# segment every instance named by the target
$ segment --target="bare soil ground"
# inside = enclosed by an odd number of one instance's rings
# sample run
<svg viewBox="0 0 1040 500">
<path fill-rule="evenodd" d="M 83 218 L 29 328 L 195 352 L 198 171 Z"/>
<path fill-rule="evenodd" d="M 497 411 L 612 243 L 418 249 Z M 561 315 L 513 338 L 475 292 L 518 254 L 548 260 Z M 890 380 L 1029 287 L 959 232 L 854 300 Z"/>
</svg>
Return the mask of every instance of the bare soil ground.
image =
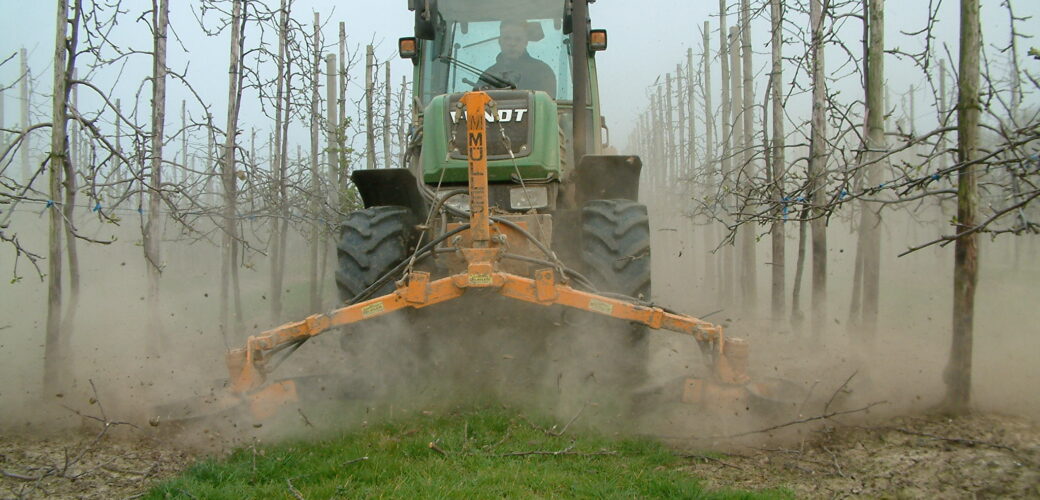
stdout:
<svg viewBox="0 0 1040 500">
<path fill-rule="evenodd" d="M 879 422 L 851 424 L 828 420 L 822 424 L 797 428 L 800 438 L 760 436 L 757 444 L 734 445 L 729 452 L 679 451 L 685 462 L 682 468 L 703 479 L 709 488 L 752 490 L 787 488 L 799 498 L 1040 498 L 1040 424 L 1016 417 L 983 414 L 951 419 L 937 416 L 898 417 Z M 0 438 L 0 498 L 137 498 L 159 481 L 177 474 L 200 456 L 196 450 L 178 447 L 174 441 L 143 438 L 140 431 L 107 434 L 98 439 L 98 427 L 80 429 L 47 437 L 24 437 L 5 431 Z M 763 445 L 761 437 L 772 442 Z"/>
<path fill-rule="evenodd" d="M 114 435 L 100 435 L 100 429 L 83 429 L 64 432 L 41 438 L 38 430 L 21 434 L 5 430 L 0 435 L 0 498 L 112 499 L 137 498 L 147 492 L 155 482 L 175 475 L 194 460 L 193 453 L 169 443 L 142 438 L 140 434 Z"/>
<path fill-rule="evenodd" d="M 937 416 L 899 417 L 880 422 L 857 424 L 842 424 L 832 421 L 803 433 L 804 439 L 777 444 L 741 446 L 726 454 L 686 454 L 691 463 L 686 467 L 691 473 L 704 478 L 710 487 L 755 490 L 780 487 L 792 490 L 798 498 L 1040 498 L 1040 425 L 1022 418 L 990 414 L 953 418 Z"/>
</svg>

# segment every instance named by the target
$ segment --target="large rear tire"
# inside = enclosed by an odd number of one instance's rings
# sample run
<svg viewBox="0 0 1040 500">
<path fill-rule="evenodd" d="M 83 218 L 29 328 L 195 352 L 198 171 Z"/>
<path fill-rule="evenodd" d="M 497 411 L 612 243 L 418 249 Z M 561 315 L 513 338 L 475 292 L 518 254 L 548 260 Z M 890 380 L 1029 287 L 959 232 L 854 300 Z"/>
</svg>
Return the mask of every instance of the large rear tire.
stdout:
<svg viewBox="0 0 1040 500">
<path fill-rule="evenodd" d="M 651 262 L 649 220 L 646 206 L 629 200 L 595 200 L 587 203 L 582 209 L 582 257 L 593 283 L 604 291 L 612 292 L 649 300 L 651 283 Z"/>
<path fill-rule="evenodd" d="M 582 208 L 581 227 L 581 253 L 585 271 L 592 282 L 602 292 L 611 292 L 649 301 L 651 290 L 651 265 L 649 220 L 646 206 L 629 200 L 592 200 Z M 623 422 L 639 415 L 640 409 L 633 396 L 648 382 L 649 352 L 648 329 L 611 318 L 600 317 L 589 320 L 579 335 L 593 335 L 583 345 L 588 347 L 582 350 L 583 364 L 593 369 L 598 387 L 593 392 L 604 391 L 615 402 L 616 416 Z"/>
<path fill-rule="evenodd" d="M 415 218 L 407 208 L 396 206 L 381 206 L 368 208 L 350 213 L 341 224 L 341 235 L 337 246 L 338 264 L 336 281 L 341 301 L 349 301 L 367 288 L 409 256 L 416 242 Z M 392 279 L 375 292 L 375 297 L 393 290 L 394 284 Z"/>
<path fill-rule="evenodd" d="M 336 273 L 336 282 L 341 301 L 349 302 L 409 257 L 414 250 L 418 237 L 415 215 L 406 208 L 398 206 L 378 206 L 352 212 L 341 223 L 341 235 L 337 246 L 338 266 Z M 389 390 L 395 380 L 407 380 L 413 376 L 423 355 L 422 337 L 415 336 L 407 317 L 400 313 L 371 319 L 345 327 L 341 333 L 340 345 L 346 354 L 353 370 L 368 373 L 370 385 Z M 395 276 L 373 292 L 368 299 L 392 293 L 395 287 Z"/>
</svg>

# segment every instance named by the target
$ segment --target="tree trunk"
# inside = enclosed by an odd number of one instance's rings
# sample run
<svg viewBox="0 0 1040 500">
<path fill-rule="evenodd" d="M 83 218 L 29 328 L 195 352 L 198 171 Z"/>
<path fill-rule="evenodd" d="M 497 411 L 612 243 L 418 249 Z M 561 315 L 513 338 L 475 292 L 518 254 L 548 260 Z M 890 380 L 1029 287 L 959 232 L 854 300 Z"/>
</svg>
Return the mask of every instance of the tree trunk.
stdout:
<svg viewBox="0 0 1040 500">
<path fill-rule="evenodd" d="M 801 309 L 801 292 L 808 235 L 807 234 L 809 210 L 804 208 L 800 213 L 798 247 L 797 251 L 795 275 L 792 294 L 791 313 L 791 322 L 795 330 L 799 330 L 804 321 L 804 314 Z"/>
<path fill-rule="evenodd" d="M 408 85 L 407 76 L 402 76 L 401 92 L 398 100 L 399 112 L 398 134 L 399 150 L 397 157 L 400 163 L 401 169 L 406 167 L 406 159 L 408 144 L 408 125 L 411 121 L 411 117 L 407 115 L 408 105 Z"/>
<path fill-rule="evenodd" d="M 744 191 L 744 185 L 750 181 L 745 177 L 746 172 L 745 155 L 747 146 L 742 119 L 745 109 L 741 87 L 743 82 L 742 75 L 743 70 L 741 60 L 739 26 L 730 27 L 730 88 L 732 101 L 730 123 L 732 134 L 732 155 L 736 163 L 732 173 L 731 196 L 733 201 L 732 210 L 737 213 L 735 223 L 739 223 L 744 211 L 744 204 L 748 201 L 741 196 Z M 748 307 L 745 269 L 742 265 L 742 247 L 738 247 L 743 231 L 743 227 L 736 227 L 732 243 L 729 247 L 731 272 L 733 277 L 734 297 L 739 296 L 743 306 Z"/>
<path fill-rule="evenodd" d="M 373 103 L 375 87 L 374 76 L 374 49 L 372 45 L 366 46 L 366 76 L 365 99 L 366 121 L 366 146 L 367 168 L 372 169 L 376 168 L 375 138 L 374 123 L 374 103 Z"/>
<path fill-rule="evenodd" d="M 319 290 L 319 247 L 321 246 L 322 232 L 319 222 L 321 218 L 320 201 L 320 173 L 318 164 L 319 148 L 319 128 L 320 110 L 319 97 L 320 63 L 320 15 L 314 11 L 313 44 L 312 48 L 313 56 L 311 71 L 310 145 L 310 169 L 311 185 L 309 195 L 310 215 L 314 219 L 311 224 L 312 231 L 309 239 L 310 263 L 310 275 L 309 298 L 311 311 L 317 311 L 321 310 Z"/>
<path fill-rule="evenodd" d="M 663 87 L 658 86 L 655 110 L 655 138 L 656 144 L 655 149 L 658 159 L 655 163 L 661 166 L 661 175 L 658 180 L 659 181 L 658 190 L 664 191 L 671 174 L 670 170 L 668 146 L 665 129 L 667 125 L 665 119 L 666 114 L 664 110 L 665 103 Z"/>
<path fill-rule="evenodd" d="M 186 108 L 186 101 L 182 100 L 181 112 L 182 124 L 182 139 L 181 164 L 180 168 L 181 174 L 179 181 L 185 184 L 189 181 L 188 177 L 190 173 L 188 155 L 188 126 Z"/>
<path fill-rule="evenodd" d="M 695 145 L 697 137 L 697 133 L 695 115 L 695 74 L 696 70 L 692 48 L 689 48 L 687 56 L 687 113 L 689 117 L 688 141 L 688 159 L 689 171 L 691 175 L 697 170 L 698 157 Z"/>
<path fill-rule="evenodd" d="M 785 233 L 786 201 L 784 192 L 785 152 L 785 135 L 783 101 L 782 38 L 783 9 L 782 0 L 770 0 L 771 11 L 772 85 L 772 154 L 770 179 L 771 183 L 772 201 L 776 207 L 773 213 L 773 221 L 771 228 L 772 265 L 771 270 L 771 308 L 772 318 L 777 322 L 785 317 L 785 293 L 786 289 L 785 276 Z"/>
<path fill-rule="evenodd" d="M 808 202 L 811 208 L 812 250 L 812 330 L 814 338 L 820 339 L 826 328 L 827 306 L 827 260 L 826 179 L 827 152 L 826 137 L 826 86 L 824 61 L 823 32 L 824 14 L 822 0 L 811 0 L 812 41 L 810 50 L 812 67 L 813 95 L 809 167 L 807 193 Z"/>
<path fill-rule="evenodd" d="M 743 150 L 741 171 L 744 184 L 745 207 L 749 204 L 754 186 L 754 128 L 754 74 L 752 64 L 752 57 L 750 17 L 750 0 L 741 0 L 741 18 L 740 22 L 742 74 L 742 118 L 743 122 L 742 145 Z M 740 236 L 742 299 L 744 308 L 753 312 L 757 304 L 757 280 L 755 223 L 748 222 L 741 225 Z M 743 218 L 751 217 L 752 213 L 743 209 Z"/>
<path fill-rule="evenodd" d="M 286 175 L 284 144 L 287 139 L 283 133 L 283 123 L 288 121 L 288 99 L 282 96 L 289 93 L 285 86 L 288 79 L 286 65 L 286 52 L 289 10 L 292 6 L 285 0 L 281 0 L 279 23 L 279 40 L 277 66 L 277 78 L 275 100 L 274 151 L 272 158 L 272 175 L 274 182 L 273 191 L 275 203 L 275 215 L 272 219 L 271 248 L 271 284 L 269 292 L 271 299 L 271 320 L 273 324 L 281 320 L 283 304 L 282 299 L 284 272 L 284 209 L 287 202 L 285 189 Z"/>
<path fill-rule="evenodd" d="M 689 150 L 687 149 L 691 143 L 686 140 L 687 123 L 687 104 L 686 97 L 688 93 L 687 89 L 689 85 L 681 64 L 676 64 L 676 81 L 677 125 L 678 131 L 676 143 L 680 178 L 687 179 L 687 174 L 691 171 L 689 161 Z M 688 197 L 693 193 L 689 193 L 684 196 Z"/>
<path fill-rule="evenodd" d="M 667 162 L 669 174 L 669 181 L 673 181 L 677 179 L 676 154 L 676 148 L 674 131 L 673 108 L 672 96 L 673 92 L 671 74 L 666 74 L 666 81 L 663 105 L 664 105 L 663 124 L 666 135 L 666 140 Z"/>
<path fill-rule="evenodd" d="M 231 333 L 235 335 L 232 344 L 237 343 L 242 321 L 238 282 L 238 244 L 236 151 L 237 129 L 242 89 L 243 72 L 242 67 L 244 32 L 247 17 L 244 12 L 243 3 L 249 0 L 233 0 L 232 6 L 228 98 L 227 122 L 222 173 L 222 179 L 224 196 L 223 227 L 223 253 L 221 279 L 221 320 L 225 340 L 232 340 Z M 229 284 L 235 300 L 235 315 L 233 326 L 229 318 Z"/>
<path fill-rule="evenodd" d="M 61 351 L 67 357 L 71 350 L 71 339 L 74 334 L 75 321 L 80 297 L 80 271 L 78 249 L 74 224 L 77 187 L 77 169 L 82 168 L 81 125 L 73 118 L 68 123 L 68 131 L 66 139 L 68 156 L 63 165 L 62 187 L 64 198 L 61 210 L 63 216 L 65 253 L 68 265 L 68 288 L 67 303 L 62 320 L 62 332 Z M 71 106 L 69 114 L 79 113 L 78 89 L 72 82 L 77 79 L 77 72 L 74 66 L 69 68 L 71 77 L 67 81 Z"/>
<path fill-rule="evenodd" d="M 116 155 L 114 159 L 116 172 L 116 179 L 120 182 L 124 180 L 123 173 L 126 167 L 123 163 L 121 142 L 122 136 L 122 119 L 115 119 L 115 125 L 116 129 L 115 136 L 115 144 Z M 121 117 L 121 99 L 117 98 L 115 101 L 116 114 Z"/>
<path fill-rule="evenodd" d="M 162 269 L 160 238 L 160 205 L 162 178 L 165 112 L 166 114 L 166 73 L 167 33 L 169 10 L 169 0 L 152 0 L 152 19 L 154 28 L 153 43 L 152 113 L 151 157 L 148 204 L 148 211 L 143 237 L 144 256 L 147 272 L 146 317 L 148 344 L 153 356 L 162 352 L 163 334 L 159 311 L 160 280 Z"/>
<path fill-rule="evenodd" d="M 279 283 L 282 287 L 287 257 L 287 241 L 289 229 L 290 209 L 288 193 L 289 145 L 289 128 L 291 124 L 290 119 L 293 101 L 292 90 L 292 59 L 286 59 L 285 86 L 281 135 L 282 139 L 280 144 L 281 172 L 281 179 L 278 186 L 280 202 L 278 217 L 280 221 L 279 238 L 278 244 L 280 248 L 279 259 L 276 264 L 279 270 Z M 281 294 L 285 289 L 279 289 Z M 285 28 L 288 30 L 288 23 Z"/>
<path fill-rule="evenodd" d="M 868 6 L 867 19 L 869 36 L 866 60 L 867 145 L 865 158 L 868 165 L 866 172 L 866 185 L 872 187 L 881 184 L 884 170 L 881 160 L 887 149 L 885 134 L 883 100 L 884 80 L 884 0 L 867 0 Z M 883 206 L 879 203 L 862 202 L 859 234 L 862 241 L 862 302 L 860 328 L 866 342 L 871 343 L 876 335 L 880 293 L 881 225 L 881 210 Z"/>
<path fill-rule="evenodd" d="M 77 192 L 77 168 L 81 168 L 79 161 L 79 146 L 72 153 L 71 146 L 77 143 L 77 134 L 73 133 L 66 140 L 70 150 L 70 160 L 66 160 L 63 165 L 63 181 L 64 201 L 61 209 L 63 216 L 65 250 L 68 266 L 68 298 L 62 322 L 62 351 L 67 360 L 71 349 L 71 339 L 74 334 L 76 317 L 80 298 L 80 270 L 78 248 L 74 224 L 76 196 Z M 70 83 L 77 78 L 73 72 L 69 82 L 73 105 L 72 109 L 78 113 L 75 87 Z M 78 132 L 78 128 L 74 128 L 75 121 L 69 121 L 71 131 Z"/>
<path fill-rule="evenodd" d="M 336 256 L 336 242 L 335 233 L 329 236 L 328 229 L 338 227 L 339 199 L 339 172 L 337 166 L 337 126 L 338 122 L 337 111 L 337 76 L 336 55 L 329 53 L 326 57 L 326 142 L 327 180 L 328 197 L 327 202 L 329 207 L 325 212 L 329 215 L 323 225 L 323 232 L 325 239 L 323 263 L 322 282 L 324 291 L 324 281 L 327 274 L 325 267 L 328 263 L 329 255 Z"/>
<path fill-rule="evenodd" d="M 710 38 L 709 34 L 710 24 L 706 20 L 703 25 L 702 40 L 703 51 L 702 56 L 704 103 L 705 142 L 705 164 L 706 190 L 707 196 L 713 197 L 717 194 L 715 185 L 714 114 L 712 99 L 712 84 L 710 58 Z M 717 276 L 717 259 L 713 252 L 716 242 L 716 222 L 709 218 L 705 229 L 705 277 L 707 289 L 716 293 L 718 289 Z"/>
<path fill-rule="evenodd" d="M 728 200 L 727 191 L 732 167 L 731 160 L 732 153 L 731 148 L 732 141 L 730 80 L 729 61 L 730 43 L 728 35 L 729 29 L 726 22 L 727 6 L 727 0 L 719 0 L 720 36 L 720 52 L 719 57 L 721 68 L 722 125 L 720 129 L 722 154 L 720 165 L 720 179 L 722 186 L 717 204 L 721 209 L 725 210 Z M 721 250 L 721 259 L 722 266 L 719 275 L 720 283 L 719 290 L 723 304 L 732 301 L 732 290 L 733 286 L 731 261 L 732 253 L 730 244 L 725 244 Z"/>
<path fill-rule="evenodd" d="M 391 129 L 392 117 L 391 119 L 392 106 L 391 70 L 389 61 L 384 63 L 385 70 L 384 83 L 384 90 L 385 98 L 384 102 L 383 135 L 384 168 L 393 168 L 391 152 L 391 142 L 392 138 Z"/>
<path fill-rule="evenodd" d="M 46 327 L 43 383 L 45 394 L 49 396 L 62 392 L 67 370 L 65 359 L 67 353 L 63 352 L 62 297 L 62 237 L 65 227 L 59 204 L 62 198 L 62 179 L 67 159 L 67 139 L 68 113 L 67 106 L 69 65 L 74 64 L 73 40 L 76 32 L 76 25 L 70 26 L 68 0 L 57 0 L 52 111 L 52 129 L 49 159 L 49 231 L 48 254 L 48 303 Z"/>
<path fill-rule="evenodd" d="M 939 65 L 939 106 L 940 126 L 944 128 L 947 126 L 949 117 L 949 110 L 947 98 L 947 70 L 945 60 L 940 60 Z M 949 157 L 948 150 L 947 136 L 945 133 L 940 135 L 939 140 L 939 149 L 941 153 L 940 157 L 939 168 L 945 170 L 948 166 L 948 161 Z"/>
<path fill-rule="evenodd" d="M 0 129 L 6 129 L 6 123 L 5 106 L 6 96 L 4 90 L 0 89 Z M 3 131 L 0 131 L 0 150 L 6 150 L 7 142 L 7 133 Z M 6 168 L 11 162 L 9 159 L 4 165 L 0 166 L 0 170 L 6 170 Z"/>
<path fill-rule="evenodd" d="M 205 169 L 205 190 L 208 201 L 215 205 L 220 204 L 220 197 L 217 195 L 214 178 L 216 176 L 215 151 L 216 145 L 215 130 L 214 130 L 212 113 L 207 112 L 206 120 L 207 126 L 207 163 Z"/>
<path fill-rule="evenodd" d="M 979 94 L 981 31 L 979 16 L 979 0 L 961 0 L 958 118 L 959 165 L 958 174 L 958 204 L 956 226 L 958 235 L 973 228 L 977 222 L 978 202 L 977 166 L 971 163 L 979 159 L 978 143 L 980 112 Z M 953 320 L 953 332 L 950 356 L 945 375 L 947 388 L 945 406 L 951 412 L 962 413 L 969 411 L 971 400 L 973 336 L 975 292 L 978 276 L 978 233 L 958 237 L 955 245 Z"/>
<path fill-rule="evenodd" d="M 349 164 L 345 142 L 348 119 L 346 112 L 347 89 L 348 79 L 346 53 L 346 36 L 345 23 L 339 22 L 339 82 L 338 115 L 339 121 L 337 125 L 338 140 L 337 145 L 339 153 L 339 163 L 337 167 L 339 174 L 340 183 L 337 187 L 338 190 L 344 190 L 349 176 Z M 337 206 L 337 210 L 342 210 L 342 207 Z"/>
<path fill-rule="evenodd" d="M 909 92 L 910 112 L 908 118 L 908 130 L 911 136 L 912 137 L 916 137 L 916 90 L 914 85 L 910 85 Z"/>
<path fill-rule="evenodd" d="M 862 312 L 863 271 L 864 249 L 864 242 L 865 236 L 858 229 L 862 227 L 863 214 L 861 209 L 859 226 L 854 221 L 850 221 L 850 234 L 857 234 L 856 254 L 855 254 L 851 296 L 849 313 L 847 324 L 849 331 L 857 334 L 861 332 Z M 856 183 L 855 186 L 862 183 Z"/>
<path fill-rule="evenodd" d="M 19 84 L 21 129 L 24 130 L 30 126 L 30 111 L 29 70 L 27 60 L 27 52 L 25 48 L 21 48 L 19 53 L 20 57 L 21 77 Z M 20 148 L 20 160 L 22 171 L 22 178 L 26 184 L 32 178 L 34 170 L 30 164 L 31 139 L 31 135 L 27 134 L 23 139 Z"/>
</svg>

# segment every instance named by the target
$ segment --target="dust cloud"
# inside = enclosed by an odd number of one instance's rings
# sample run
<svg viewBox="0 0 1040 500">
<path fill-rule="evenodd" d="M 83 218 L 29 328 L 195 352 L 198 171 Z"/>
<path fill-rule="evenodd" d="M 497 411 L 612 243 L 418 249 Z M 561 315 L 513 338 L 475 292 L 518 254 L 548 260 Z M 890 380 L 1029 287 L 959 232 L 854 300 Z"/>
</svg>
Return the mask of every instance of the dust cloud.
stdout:
<svg viewBox="0 0 1040 500">
<path fill-rule="evenodd" d="M 244 310 L 243 334 L 223 336 L 219 322 L 220 252 L 214 245 L 181 232 L 177 223 L 165 220 L 162 249 L 161 312 L 162 332 L 148 331 L 145 305 L 146 271 L 136 214 L 121 221 L 121 225 L 101 224 L 85 210 L 75 221 L 82 234 L 93 239 L 115 241 L 108 245 L 79 243 L 81 289 L 78 309 L 69 324 L 70 350 L 66 364 L 72 377 L 62 394 L 44 394 L 42 386 L 47 287 L 24 256 L 17 261 L 17 280 L 6 280 L 0 287 L 0 351 L 4 360 L 0 365 L 0 376 L 6 382 L 0 390 L 0 429 L 29 425 L 60 428 L 80 421 L 69 408 L 97 416 L 97 408 L 91 404 L 95 387 L 108 416 L 145 425 L 155 404 L 205 391 L 227 375 L 224 358 L 228 348 L 241 346 L 247 336 L 272 326 L 268 294 L 269 273 L 263 256 L 247 253 L 241 273 Z M 286 269 L 285 320 L 307 315 L 306 261 L 290 257 Z M 17 215 L 12 224 L 25 248 L 46 249 L 46 218 L 27 213 Z M 8 272 L 15 268 L 15 254 L 7 244 L 0 248 L 0 268 Z M 290 256 L 307 255 L 301 237 L 290 237 Z M 46 271 L 46 260 L 40 260 L 41 270 Z M 331 277 L 324 282 L 326 288 L 332 287 Z M 66 304 L 70 290 L 64 290 Z"/>
<path fill-rule="evenodd" d="M 454 303 L 388 316 L 363 331 L 331 332 L 307 343 L 276 373 L 276 377 L 316 377 L 319 404 L 282 412 L 276 420 L 259 426 L 230 421 L 224 431 L 232 442 L 314 432 L 313 425 L 335 428 L 365 425 L 409 411 L 445 411 L 460 404 L 512 404 L 608 431 L 638 434 L 725 433 L 764 424 L 724 415 L 713 420 L 722 425 L 707 429 L 703 413 L 664 401 L 633 409 L 628 393 L 708 373 L 693 339 L 669 332 L 649 332 L 649 374 L 634 377 L 628 326 L 472 292 Z M 17 263 L 21 281 L 4 284 L 0 306 L 0 378 L 0 429 L 63 428 L 81 422 L 70 408 L 94 415 L 92 381 L 109 417 L 133 422 L 147 429 L 159 405 L 205 395 L 221 389 L 227 349 L 274 325 L 269 313 L 269 273 L 263 255 L 247 255 L 242 273 L 243 334 L 225 339 L 218 321 L 220 254 L 212 244 L 191 242 L 168 221 L 163 245 L 162 342 L 156 346 L 157 333 L 145 330 L 145 271 L 138 228 L 128 220 L 121 228 L 98 224 L 86 216 L 78 222 L 89 237 L 118 240 L 109 246 L 81 244 L 82 284 L 80 306 L 73 323 L 69 368 L 74 378 L 66 394 L 43 394 L 41 389 L 46 288 L 23 258 Z M 715 242 L 706 240 L 703 228 L 661 206 L 651 206 L 655 302 L 698 317 L 719 310 L 707 319 L 726 325 L 728 334 L 752 341 L 752 375 L 795 380 L 807 393 L 804 403 L 784 414 L 784 418 L 820 414 L 828 401 L 833 409 L 852 409 L 882 401 L 869 416 L 923 412 L 940 401 L 943 391 L 942 374 L 949 347 L 953 248 L 929 248 L 899 259 L 895 254 L 946 229 L 940 222 L 913 221 L 898 213 L 887 214 L 883 250 L 880 331 L 872 343 L 859 340 L 847 325 L 855 242 L 848 221 L 837 217 L 830 222 L 828 331 L 814 339 L 807 326 L 768 318 L 768 246 L 758 244 L 758 307 L 740 310 L 721 297 L 703 271 Z M 1040 418 L 1040 367 L 1034 361 L 1040 349 L 1039 241 L 1032 239 L 984 241 L 977 303 L 974 396 L 978 409 Z M 307 300 L 306 243 L 296 234 L 290 241 L 284 320 L 298 320 L 312 313 Z M 21 231 L 22 244 L 45 248 L 44 223 L 27 213 L 14 223 L 41 228 L 38 233 Z M 788 295 L 793 279 L 797 224 L 788 225 Z M 322 287 L 326 307 L 333 306 L 335 291 L 331 264 Z M 0 269 L 13 269 L 13 251 L 0 248 Z M 802 293 L 807 318 L 810 298 L 806 273 Z"/>
<path fill-rule="evenodd" d="M 897 258 L 898 253 L 949 232 L 948 220 L 941 213 L 886 211 L 882 251 L 880 313 L 877 338 L 865 339 L 848 323 L 857 237 L 847 216 L 831 218 L 828 233 L 828 297 L 827 329 L 817 339 L 810 330 L 810 267 L 811 251 L 807 251 L 800 299 L 805 320 L 800 324 L 770 319 L 768 227 L 759 227 L 757 233 L 765 235 L 757 246 L 758 307 L 744 310 L 730 304 L 705 280 L 705 251 L 716 244 L 705 240 L 703 227 L 694 227 L 688 218 L 673 215 L 673 206 L 652 206 L 651 210 L 654 256 L 654 294 L 661 303 L 696 315 L 720 311 L 707 319 L 727 326 L 727 334 L 750 339 L 752 375 L 784 377 L 801 383 L 810 396 L 798 413 L 803 416 L 818 415 L 846 380 L 852 379 L 838 394 L 831 408 L 853 409 L 884 401 L 869 412 L 875 416 L 923 412 L 935 407 L 944 395 L 943 373 L 951 344 L 953 246 L 928 248 Z M 973 402 L 978 410 L 1040 418 L 1040 366 L 1035 362 L 1040 351 L 1040 286 L 1040 236 L 981 238 L 980 279 L 977 291 L 974 354 Z M 658 374 L 681 370 L 698 354 L 680 340 L 661 340 L 655 349 Z M 791 293 L 797 248 L 798 222 L 787 224 L 787 312 L 791 311 Z"/>
</svg>

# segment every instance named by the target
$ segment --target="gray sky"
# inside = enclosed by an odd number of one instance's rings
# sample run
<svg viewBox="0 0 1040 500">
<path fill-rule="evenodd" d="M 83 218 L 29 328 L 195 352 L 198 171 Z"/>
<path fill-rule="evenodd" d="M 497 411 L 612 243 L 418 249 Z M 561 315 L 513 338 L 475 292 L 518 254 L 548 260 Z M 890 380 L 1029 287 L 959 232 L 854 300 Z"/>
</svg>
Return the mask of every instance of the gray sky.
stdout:
<svg viewBox="0 0 1040 500">
<path fill-rule="evenodd" d="M 699 61 L 701 24 L 706 20 L 717 30 L 717 2 L 682 0 L 600 0 L 590 8 L 594 26 L 610 30 L 610 50 L 597 56 L 605 114 L 612 129 L 614 141 L 622 146 L 639 112 L 646 107 L 647 88 L 663 73 L 674 71 L 676 64 L 684 60 L 687 48 L 692 46 Z M 381 61 L 396 54 L 396 38 L 411 35 L 412 19 L 405 0 L 297 0 L 293 15 L 300 21 L 309 24 L 315 10 L 329 23 L 323 34 L 329 42 L 336 39 L 339 21 L 345 21 L 352 48 L 374 40 Z M 172 38 L 168 65 L 179 71 L 189 66 L 188 78 L 211 107 L 217 124 L 224 124 L 228 60 L 228 34 L 210 38 L 200 30 L 195 19 L 198 1 L 178 0 L 172 1 L 171 24 L 188 53 Z M 49 93 L 55 28 L 53 1 L 0 0 L 0 60 L 23 46 L 30 51 L 30 64 L 37 83 L 34 103 L 41 117 L 50 110 L 43 94 Z M 886 10 L 888 47 L 898 46 L 908 51 L 916 50 L 924 43 L 919 39 L 902 35 L 898 31 L 915 31 L 925 24 L 928 0 L 889 1 Z M 107 88 L 113 86 L 126 104 L 140 89 L 146 97 L 150 90 L 139 83 L 150 71 L 150 60 L 142 54 L 131 61 L 121 73 L 112 67 L 90 77 Z M 151 4 L 146 0 L 123 0 L 133 15 L 125 16 L 117 31 L 122 43 L 150 51 L 150 38 L 145 24 L 132 20 Z M 1007 16 L 996 0 L 986 0 L 983 14 L 985 43 L 1002 46 L 1008 40 Z M 939 44 L 946 43 L 955 58 L 957 50 L 957 1 L 944 0 L 937 32 Z M 923 84 L 923 76 L 906 63 L 889 56 L 886 67 L 893 94 L 903 92 L 910 84 Z M 272 126 L 260 113 L 255 94 L 243 97 L 242 128 L 253 126 L 266 131 Z M 757 54 L 756 68 L 768 61 L 768 23 L 764 20 L 754 26 L 752 37 Z M 1035 33 L 1040 19 L 1040 2 L 1033 0 L 1014 0 L 1019 15 L 1037 16 L 1021 26 Z M 188 97 L 184 90 L 171 82 L 168 105 L 169 126 L 179 123 L 180 100 Z M 6 124 L 17 122 L 17 89 L 7 91 Z M 0 82 L 11 83 L 18 75 L 16 59 L 0 68 Z M 398 85 L 403 74 L 411 72 L 411 63 L 393 59 L 393 81 Z M 860 26 L 852 22 L 843 32 L 851 46 L 859 45 Z M 837 86 L 852 99 L 860 94 L 853 81 Z M 791 100 L 788 113 L 795 117 L 807 101 Z M 306 144 L 305 131 L 298 127 L 292 138 Z M 918 106 L 918 116 L 928 115 L 923 93 Z M 1003 65 L 1006 59 L 991 50 L 994 66 Z M 364 74 L 362 68 L 355 71 L 353 94 Z M 792 14 L 789 22 L 807 26 L 808 20 Z M 82 108 L 94 101 L 81 89 Z M 1040 41 L 1025 40 L 1021 49 L 1023 57 L 1030 42 L 1040 47 Z M 1030 62 L 1025 68 L 1040 74 L 1040 64 Z M 712 49 L 717 49 L 718 33 L 711 33 Z M 258 35 L 247 32 L 247 46 Z M 802 48 L 788 45 L 789 54 Z M 189 102 L 189 113 L 200 111 Z M 148 112 L 142 108 L 140 116 L 144 122 Z M 714 79 L 718 80 L 718 68 L 713 67 Z M 836 50 L 828 56 L 841 57 Z M 788 79 L 793 68 L 786 69 Z"/>
</svg>

